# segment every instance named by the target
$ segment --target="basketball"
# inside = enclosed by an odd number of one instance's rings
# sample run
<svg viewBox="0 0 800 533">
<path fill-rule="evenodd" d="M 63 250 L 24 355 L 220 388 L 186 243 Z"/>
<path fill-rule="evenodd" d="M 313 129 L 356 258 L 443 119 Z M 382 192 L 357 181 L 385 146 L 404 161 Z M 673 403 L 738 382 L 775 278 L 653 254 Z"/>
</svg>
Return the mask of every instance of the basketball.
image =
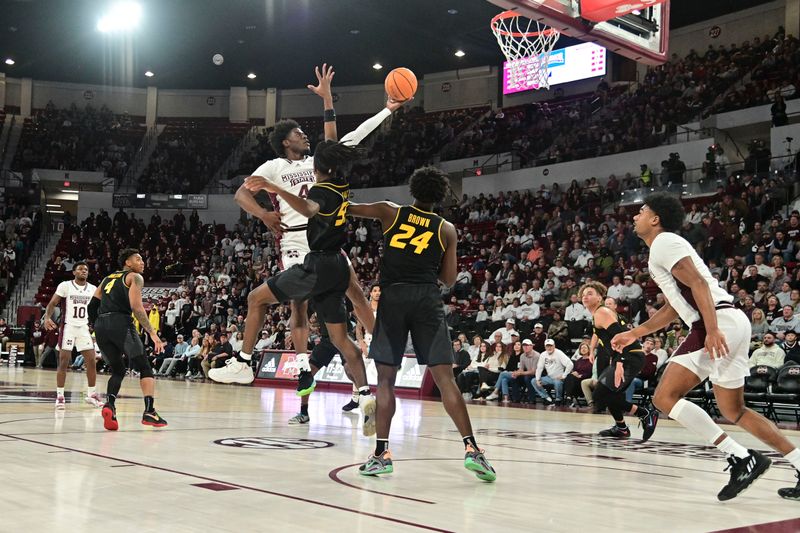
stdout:
<svg viewBox="0 0 800 533">
<path fill-rule="evenodd" d="M 418 84 L 415 74 L 408 68 L 400 67 L 392 70 L 387 76 L 385 80 L 385 90 L 391 99 L 399 102 L 403 102 L 413 97 L 416 92 Z"/>
</svg>

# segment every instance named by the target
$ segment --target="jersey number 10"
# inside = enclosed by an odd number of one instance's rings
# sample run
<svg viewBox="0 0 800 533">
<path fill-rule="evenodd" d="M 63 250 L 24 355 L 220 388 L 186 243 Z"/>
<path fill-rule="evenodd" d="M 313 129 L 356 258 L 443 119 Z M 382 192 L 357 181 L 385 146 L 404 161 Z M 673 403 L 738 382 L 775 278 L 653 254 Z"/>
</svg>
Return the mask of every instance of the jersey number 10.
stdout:
<svg viewBox="0 0 800 533">
<path fill-rule="evenodd" d="M 405 249 L 408 244 L 415 247 L 414 254 L 421 254 L 424 250 L 428 248 L 430 240 L 434 234 L 430 231 L 422 232 L 415 236 L 415 233 L 418 228 L 407 224 L 402 224 L 398 227 L 399 232 L 393 236 L 390 241 L 389 246 L 400 249 Z"/>
</svg>

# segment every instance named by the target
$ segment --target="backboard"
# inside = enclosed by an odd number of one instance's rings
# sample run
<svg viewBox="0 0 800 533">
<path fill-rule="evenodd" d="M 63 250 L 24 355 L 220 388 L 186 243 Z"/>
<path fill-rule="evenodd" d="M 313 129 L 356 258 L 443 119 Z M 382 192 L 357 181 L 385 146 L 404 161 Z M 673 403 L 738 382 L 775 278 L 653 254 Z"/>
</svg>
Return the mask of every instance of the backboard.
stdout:
<svg viewBox="0 0 800 533">
<path fill-rule="evenodd" d="M 577 0 L 487 0 L 505 10 L 514 10 L 521 14 L 545 24 L 564 34 L 580 40 L 599 44 L 611 51 L 645 64 L 656 65 L 664 63 L 667 59 L 669 30 L 669 1 L 656 3 L 660 0 L 597 1 L 591 2 L 584 0 L 584 17 L 581 12 L 581 3 Z M 595 22 L 585 17 L 603 18 L 604 14 L 615 14 L 624 13 L 623 15 L 605 21 Z M 591 3 L 598 6 L 590 11 L 587 6 Z"/>
</svg>

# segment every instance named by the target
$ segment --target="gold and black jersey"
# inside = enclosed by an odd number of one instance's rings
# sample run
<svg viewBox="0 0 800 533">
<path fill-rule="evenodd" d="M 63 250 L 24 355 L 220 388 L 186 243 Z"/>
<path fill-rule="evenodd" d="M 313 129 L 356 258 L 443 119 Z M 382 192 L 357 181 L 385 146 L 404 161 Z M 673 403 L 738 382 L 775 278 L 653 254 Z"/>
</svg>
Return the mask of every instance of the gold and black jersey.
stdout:
<svg viewBox="0 0 800 533">
<path fill-rule="evenodd" d="M 98 314 L 111 313 L 120 313 L 130 315 L 132 311 L 129 298 L 129 286 L 125 284 L 127 274 L 131 272 L 125 270 L 111 273 L 100 282 L 101 300 Z"/>
<path fill-rule="evenodd" d="M 629 330 L 628 329 L 625 319 L 617 314 L 617 321 L 613 323 L 607 328 L 600 328 L 593 324 L 593 332 L 598 338 L 598 351 L 612 359 L 616 355 L 611 346 L 611 341 L 615 335 Z M 638 340 L 632 343 L 623 349 L 622 355 L 630 353 L 643 353 L 641 345 Z"/>
<path fill-rule="evenodd" d="M 310 251 L 335 251 L 340 250 L 347 240 L 347 208 L 349 204 L 349 184 L 341 181 L 326 181 L 316 183 L 309 191 L 307 199 L 316 202 L 320 207 L 317 215 L 309 219 L 306 231 Z"/>
<path fill-rule="evenodd" d="M 414 206 L 404 205 L 399 208 L 393 224 L 384 231 L 384 244 L 380 270 L 380 285 L 385 286 L 398 283 L 421 284 L 436 284 L 440 273 L 442 258 L 445 249 L 442 231 L 444 219 L 435 213 L 424 211 Z"/>
</svg>

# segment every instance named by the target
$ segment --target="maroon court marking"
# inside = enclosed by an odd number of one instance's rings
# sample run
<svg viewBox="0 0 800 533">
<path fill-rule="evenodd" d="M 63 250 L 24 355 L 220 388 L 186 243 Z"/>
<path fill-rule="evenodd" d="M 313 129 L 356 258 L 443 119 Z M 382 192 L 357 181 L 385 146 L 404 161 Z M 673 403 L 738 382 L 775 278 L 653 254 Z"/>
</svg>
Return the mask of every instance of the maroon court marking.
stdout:
<svg viewBox="0 0 800 533">
<path fill-rule="evenodd" d="M 800 530 L 800 518 L 779 521 L 738 527 L 722 530 L 718 530 L 712 533 L 794 533 Z"/>
<path fill-rule="evenodd" d="M 135 466 L 137 465 L 129 464 L 122 464 L 120 465 L 111 465 L 112 468 L 131 467 Z"/>
<path fill-rule="evenodd" d="M 215 491 L 222 491 L 239 490 L 239 487 L 235 487 L 227 484 L 212 482 L 207 483 L 203 483 L 191 484 L 193 486 L 210 490 Z"/>
<path fill-rule="evenodd" d="M 427 504 L 434 505 L 437 503 L 435 502 L 429 501 L 406 496 L 397 495 L 385 492 L 365 488 L 343 481 L 338 475 L 341 471 L 356 466 L 358 466 L 362 463 L 354 463 L 339 467 L 329 472 L 328 475 L 330 479 L 337 483 L 354 489 L 390 497 Z"/>
<path fill-rule="evenodd" d="M 455 533 L 455 532 L 409 521 L 345 507 L 338 505 L 306 498 L 231 482 L 227 482 L 209 477 L 167 468 L 114 457 L 94 452 L 87 451 L 16 436 L 14 435 L 0 433 L 0 437 L 6 437 L 29 443 L 71 451 L 82 454 L 120 462 L 193 478 L 226 485 L 296 501 L 369 517 L 431 531 L 442 533 Z"/>
</svg>

